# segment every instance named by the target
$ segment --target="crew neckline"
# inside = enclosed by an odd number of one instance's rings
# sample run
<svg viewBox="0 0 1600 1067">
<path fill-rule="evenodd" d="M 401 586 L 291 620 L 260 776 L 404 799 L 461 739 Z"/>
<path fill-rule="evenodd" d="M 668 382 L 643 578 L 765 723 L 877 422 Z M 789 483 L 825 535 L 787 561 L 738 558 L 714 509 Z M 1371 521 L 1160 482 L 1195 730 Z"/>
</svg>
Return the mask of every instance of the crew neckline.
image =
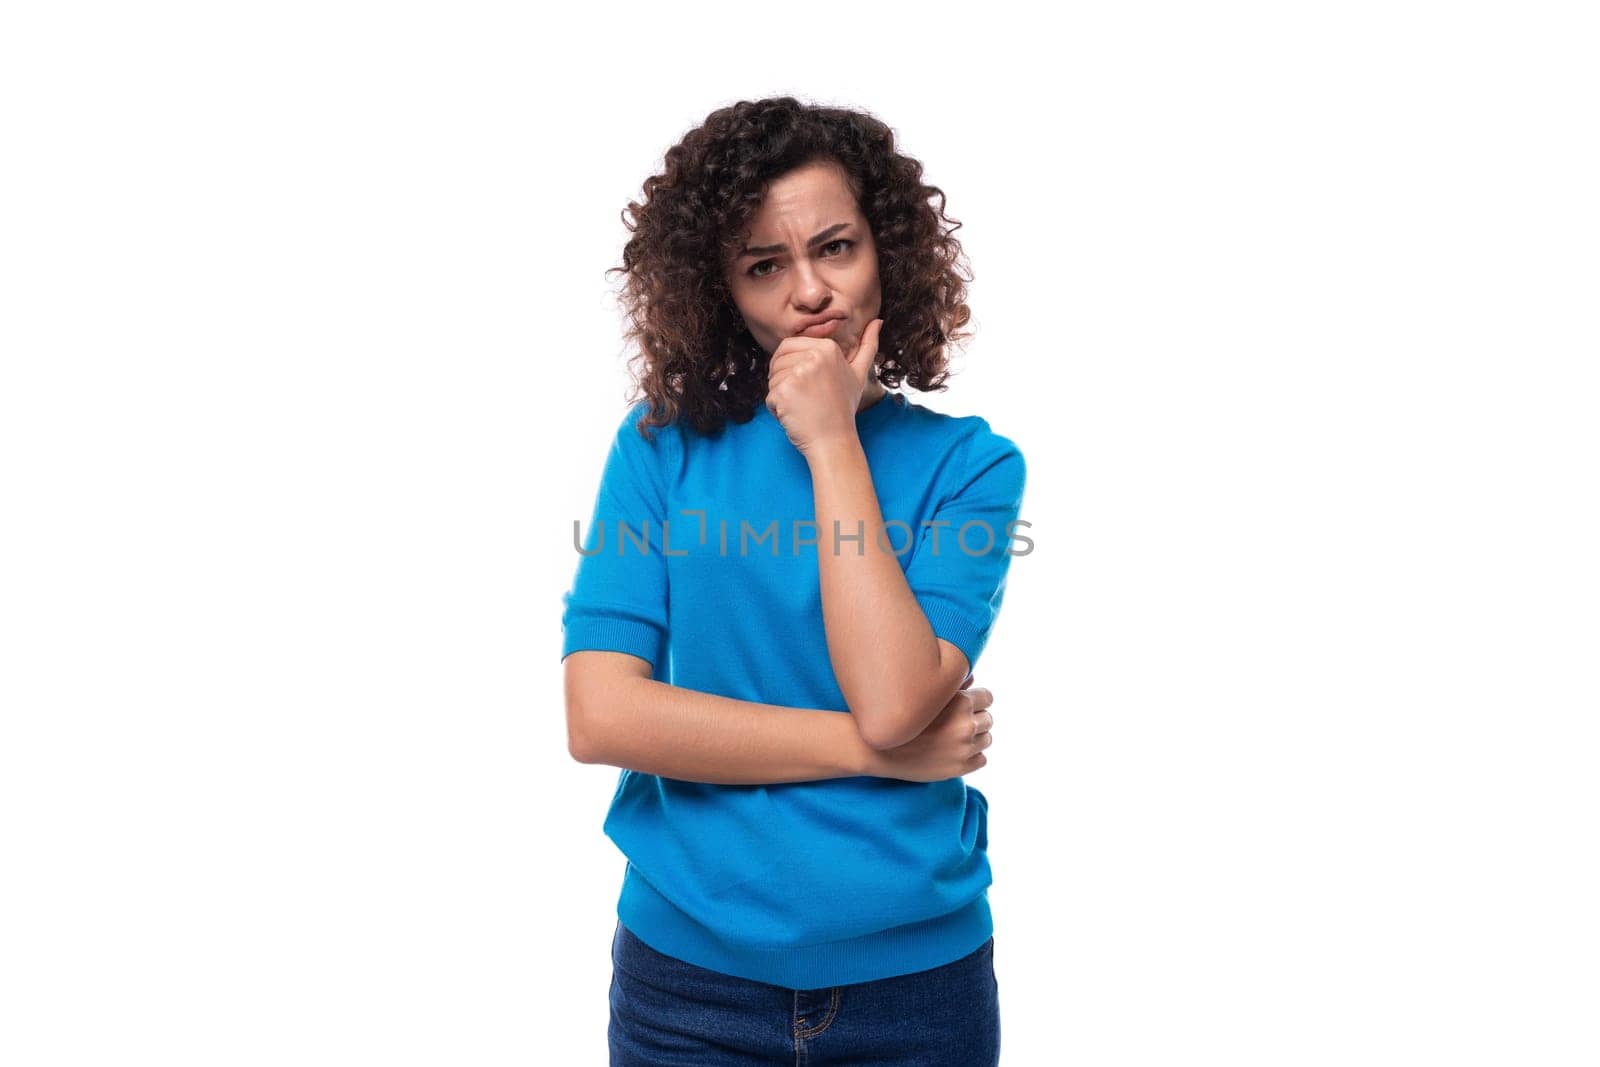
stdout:
<svg viewBox="0 0 1600 1067">
<path fill-rule="evenodd" d="M 888 390 L 884 396 L 865 409 L 857 412 L 856 416 L 858 428 L 874 424 L 882 420 L 890 410 L 903 410 L 908 401 L 903 394 Z"/>
</svg>

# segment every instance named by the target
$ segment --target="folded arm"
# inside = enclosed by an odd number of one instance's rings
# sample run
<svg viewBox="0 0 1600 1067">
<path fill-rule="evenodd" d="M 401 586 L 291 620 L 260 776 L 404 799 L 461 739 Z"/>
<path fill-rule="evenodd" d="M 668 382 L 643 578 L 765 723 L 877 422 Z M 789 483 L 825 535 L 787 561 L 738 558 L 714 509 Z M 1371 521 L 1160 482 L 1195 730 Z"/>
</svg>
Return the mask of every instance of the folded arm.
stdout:
<svg viewBox="0 0 1600 1067">
<path fill-rule="evenodd" d="M 894 552 L 892 537 L 906 538 L 904 526 L 887 531 L 860 439 L 852 439 L 807 454 L 815 503 L 821 595 L 829 656 L 839 685 L 864 740 L 876 750 L 902 745 L 921 733 L 960 688 L 971 667 L 963 651 L 937 636 L 909 585 Z"/>
<path fill-rule="evenodd" d="M 877 753 L 864 742 L 850 714 L 824 709 L 804 709 L 732 699 L 654 681 L 649 661 L 624 652 L 575 650 L 563 659 L 569 750 L 579 762 L 605 764 L 680 780 L 717 784 L 760 784 L 805 781 L 872 774 Z"/>
</svg>

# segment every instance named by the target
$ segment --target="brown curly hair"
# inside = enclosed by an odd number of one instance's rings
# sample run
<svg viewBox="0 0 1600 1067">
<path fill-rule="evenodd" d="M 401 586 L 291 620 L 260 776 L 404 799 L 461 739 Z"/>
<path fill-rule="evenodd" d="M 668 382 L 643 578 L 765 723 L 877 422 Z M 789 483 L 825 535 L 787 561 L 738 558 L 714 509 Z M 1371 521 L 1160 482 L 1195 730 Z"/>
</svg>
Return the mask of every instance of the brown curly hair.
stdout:
<svg viewBox="0 0 1600 1067">
<path fill-rule="evenodd" d="M 945 194 L 922 181 L 922 163 L 895 150 L 893 130 L 875 117 L 858 111 L 805 104 L 789 96 L 739 102 L 715 111 L 665 153 L 663 171 L 643 181 L 643 204 L 630 201 L 622 217 L 632 235 L 622 252 L 622 265 L 606 271 L 627 275 L 619 300 L 629 321 L 626 339 L 637 347 L 633 404 L 648 398 L 651 410 L 636 425 L 641 434 L 683 416 L 701 434 L 719 433 L 728 419 L 747 423 L 765 399 L 768 355 L 746 327 L 720 267 L 748 239 L 750 223 L 770 182 L 809 162 L 830 162 L 840 167 L 870 228 L 877 251 L 884 323 L 875 368 L 876 379 L 889 389 L 905 382 L 922 391 L 944 391 L 948 370 L 946 346 L 968 340 L 966 283 L 973 279 L 955 232 L 962 224 L 945 215 Z"/>
</svg>

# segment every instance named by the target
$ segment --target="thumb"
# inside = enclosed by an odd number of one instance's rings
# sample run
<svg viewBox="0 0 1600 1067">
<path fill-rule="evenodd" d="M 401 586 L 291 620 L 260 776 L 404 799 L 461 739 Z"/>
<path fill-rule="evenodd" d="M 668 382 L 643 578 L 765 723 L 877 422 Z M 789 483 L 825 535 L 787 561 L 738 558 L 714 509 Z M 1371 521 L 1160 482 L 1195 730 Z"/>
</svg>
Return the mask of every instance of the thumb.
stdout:
<svg viewBox="0 0 1600 1067">
<path fill-rule="evenodd" d="M 848 362 L 864 386 L 870 377 L 878 349 L 878 343 L 883 320 L 879 318 L 872 320 L 863 331 L 855 351 L 851 356 Z"/>
</svg>

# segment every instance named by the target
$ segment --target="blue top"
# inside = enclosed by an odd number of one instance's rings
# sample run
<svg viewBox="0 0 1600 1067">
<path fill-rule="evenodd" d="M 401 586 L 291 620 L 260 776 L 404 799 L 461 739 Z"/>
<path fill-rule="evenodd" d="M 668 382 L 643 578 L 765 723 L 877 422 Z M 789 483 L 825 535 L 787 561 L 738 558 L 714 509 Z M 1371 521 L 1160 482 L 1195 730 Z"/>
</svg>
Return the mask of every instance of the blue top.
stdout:
<svg viewBox="0 0 1600 1067">
<path fill-rule="evenodd" d="M 699 784 L 623 769 L 603 829 L 628 859 L 617 909 L 621 922 L 659 952 L 723 973 L 800 990 L 875 980 L 941 966 L 979 948 L 991 935 L 985 796 L 959 777 L 926 784 L 867 776 L 759 785 Z M 610 448 L 573 585 L 563 597 L 563 657 L 576 650 L 612 650 L 648 660 L 656 681 L 745 701 L 848 713 L 827 649 L 816 552 L 831 550 L 831 531 L 817 530 L 810 469 L 774 414 L 761 405 L 751 420 L 704 436 L 678 419 L 646 440 L 634 426 L 649 407 L 642 400 L 628 410 Z M 1029 550 L 1032 541 L 1009 525 L 1019 518 L 1026 469 L 1020 449 L 978 417 L 935 413 L 892 391 L 857 414 L 857 427 L 892 546 L 934 633 L 960 648 L 974 669 L 1000 609 L 1011 555 Z"/>
</svg>

